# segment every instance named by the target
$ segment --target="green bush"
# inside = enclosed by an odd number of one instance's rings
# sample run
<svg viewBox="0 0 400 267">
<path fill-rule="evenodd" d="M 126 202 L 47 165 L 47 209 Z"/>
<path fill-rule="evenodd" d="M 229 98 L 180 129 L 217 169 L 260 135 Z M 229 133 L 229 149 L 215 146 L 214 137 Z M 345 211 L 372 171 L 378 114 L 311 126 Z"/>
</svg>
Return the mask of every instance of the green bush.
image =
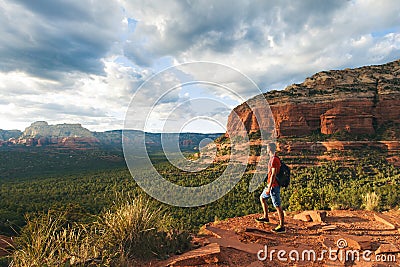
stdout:
<svg viewBox="0 0 400 267">
<path fill-rule="evenodd" d="M 289 202 L 289 208 L 291 211 L 310 210 L 314 209 L 316 202 L 316 195 L 314 191 L 310 188 L 300 188 L 294 192 L 290 197 Z"/>
</svg>

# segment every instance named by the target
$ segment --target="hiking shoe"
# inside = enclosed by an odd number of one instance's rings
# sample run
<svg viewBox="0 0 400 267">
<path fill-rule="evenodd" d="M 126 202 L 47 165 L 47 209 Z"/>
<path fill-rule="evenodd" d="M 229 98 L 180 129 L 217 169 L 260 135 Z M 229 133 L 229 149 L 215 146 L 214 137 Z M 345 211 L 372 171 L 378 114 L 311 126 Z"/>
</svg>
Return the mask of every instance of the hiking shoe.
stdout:
<svg viewBox="0 0 400 267">
<path fill-rule="evenodd" d="M 285 233 L 286 231 L 285 227 L 280 225 L 279 224 L 276 228 L 272 229 L 273 232 L 278 233 Z"/>
<path fill-rule="evenodd" d="M 259 218 L 254 219 L 258 222 L 265 223 L 269 223 L 269 219 L 268 218 L 264 218 L 262 217 L 260 218 Z"/>
</svg>

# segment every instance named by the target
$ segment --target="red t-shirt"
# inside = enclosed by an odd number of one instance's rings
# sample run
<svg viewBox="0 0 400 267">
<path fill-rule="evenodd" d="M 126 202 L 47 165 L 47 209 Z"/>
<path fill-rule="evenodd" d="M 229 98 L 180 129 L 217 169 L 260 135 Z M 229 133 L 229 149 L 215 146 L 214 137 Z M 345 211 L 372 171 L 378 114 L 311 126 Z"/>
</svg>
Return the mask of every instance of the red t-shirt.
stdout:
<svg viewBox="0 0 400 267">
<path fill-rule="evenodd" d="M 267 182 L 269 185 L 272 173 L 272 168 L 275 168 L 276 174 L 278 174 L 280 169 L 281 163 L 278 157 L 274 156 L 272 156 L 268 164 L 268 178 Z M 272 187 L 276 187 L 280 185 L 278 183 L 276 179 L 276 177 L 272 182 Z"/>
</svg>

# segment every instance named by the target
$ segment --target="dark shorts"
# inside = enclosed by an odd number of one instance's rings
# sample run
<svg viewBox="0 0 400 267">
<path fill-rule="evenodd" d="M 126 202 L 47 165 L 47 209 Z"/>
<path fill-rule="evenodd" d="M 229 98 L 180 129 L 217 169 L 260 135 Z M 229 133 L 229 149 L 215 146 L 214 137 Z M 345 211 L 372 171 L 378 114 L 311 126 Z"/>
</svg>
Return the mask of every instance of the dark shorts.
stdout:
<svg viewBox="0 0 400 267">
<path fill-rule="evenodd" d="M 272 202 L 274 207 L 278 207 L 281 205 L 280 192 L 280 186 L 275 187 L 271 188 L 270 194 L 266 194 L 266 192 L 267 188 L 264 188 L 263 193 L 262 191 L 261 197 L 265 199 L 271 198 Z"/>
</svg>

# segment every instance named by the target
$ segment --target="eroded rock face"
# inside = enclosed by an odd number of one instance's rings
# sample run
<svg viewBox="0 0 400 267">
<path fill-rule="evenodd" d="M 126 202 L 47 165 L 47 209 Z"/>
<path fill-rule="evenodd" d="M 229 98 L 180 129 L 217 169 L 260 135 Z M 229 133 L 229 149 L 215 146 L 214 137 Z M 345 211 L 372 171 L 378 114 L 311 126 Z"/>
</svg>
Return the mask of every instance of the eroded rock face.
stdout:
<svg viewBox="0 0 400 267">
<path fill-rule="evenodd" d="M 332 134 L 339 131 L 343 131 L 367 134 L 374 134 L 375 132 L 373 125 L 373 118 L 372 112 L 367 113 L 361 108 L 345 107 L 339 106 L 331 109 L 326 112 L 320 116 L 321 128 L 321 133 L 326 134 Z M 367 106 L 369 106 L 367 102 Z"/>
<path fill-rule="evenodd" d="M 28 146 L 45 146 L 50 145 L 59 147 L 77 149 L 82 148 L 86 148 L 96 146 L 99 144 L 99 140 L 87 129 L 81 126 L 81 124 L 65 124 L 50 125 L 44 121 L 39 121 L 31 124 L 31 126 L 27 127 L 20 137 L 16 141 L 17 144 L 22 144 Z"/>
<path fill-rule="evenodd" d="M 78 149 L 82 148 L 86 148 L 96 146 L 101 142 L 97 138 L 93 137 L 42 137 L 38 138 L 19 138 L 17 144 L 20 144 L 28 146 L 54 146 L 64 148 Z"/>
<path fill-rule="evenodd" d="M 229 117 L 227 127 L 227 133 L 240 134 L 238 125 L 243 123 L 248 133 L 271 129 L 271 122 L 267 119 L 258 124 L 255 114 L 256 112 L 263 118 L 271 117 L 271 110 L 275 125 L 277 137 L 298 136 L 305 136 L 317 131 L 323 134 L 330 134 L 338 132 L 348 132 L 352 134 L 374 134 L 381 125 L 389 122 L 400 123 L 400 60 L 382 65 L 370 66 L 352 69 L 325 71 L 316 74 L 306 79 L 303 83 L 292 85 L 281 91 L 272 91 L 251 99 L 235 108 Z M 268 102 L 270 109 L 260 100 L 263 96 Z M 237 113 L 236 117 L 233 112 Z"/>
<path fill-rule="evenodd" d="M 23 139 L 31 138 L 50 137 L 81 137 L 92 138 L 94 134 L 87 129 L 81 126 L 81 124 L 69 124 L 63 123 L 65 124 L 50 125 L 44 121 L 39 121 L 31 124 L 31 126 L 27 127 L 20 138 Z"/>
</svg>

